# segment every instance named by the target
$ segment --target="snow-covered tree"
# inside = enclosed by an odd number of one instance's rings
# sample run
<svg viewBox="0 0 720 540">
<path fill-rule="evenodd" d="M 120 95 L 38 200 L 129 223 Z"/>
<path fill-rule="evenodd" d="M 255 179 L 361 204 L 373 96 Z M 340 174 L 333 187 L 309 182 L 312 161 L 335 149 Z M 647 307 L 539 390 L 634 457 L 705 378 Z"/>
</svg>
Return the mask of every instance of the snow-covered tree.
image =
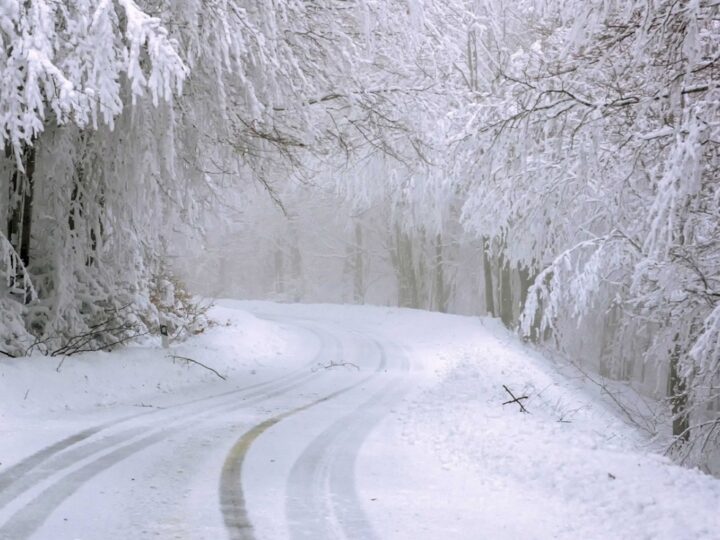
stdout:
<svg viewBox="0 0 720 540">
<path fill-rule="evenodd" d="M 493 15 L 508 24 L 482 28 L 481 39 L 488 69 L 471 103 L 459 110 L 463 130 L 456 139 L 456 159 L 475 166 L 464 170 L 470 185 L 463 218 L 468 228 L 492 239 L 497 254 L 537 275 L 522 318 L 521 331 L 536 338 L 551 335 L 555 344 L 572 357 L 583 358 L 605 374 L 634 380 L 652 394 L 668 394 L 674 418 L 674 432 L 687 455 L 718 440 L 718 359 L 713 350 L 719 279 L 717 231 L 720 223 L 717 200 L 718 142 L 717 44 L 719 33 L 712 2 L 531 2 L 506 6 L 507 13 Z"/>
<path fill-rule="evenodd" d="M 427 0 L 356 1 L 164 0 L 7 0 L 0 5 L 0 235 L 0 351 L 14 355 L 33 349 L 64 351 L 108 345 L 154 329 L 160 312 L 178 313 L 167 305 L 168 259 L 206 294 L 221 293 L 218 282 L 239 295 L 330 301 L 374 302 L 497 316 L 529 338 L 549 344 L 605 376 L 628 380 L 644 393 L 668 398 L 678 455 L 701 464 L 720 443 L 720 195 L 718 189 L 720 113 L 717 6 L 712 0 L 667 1 Z"/>
<path fill-rule="evenodd" d="M 0 188 L 11 195 L 0 206 L 7 228 L 0 239 L 4 278 L 3 311 L 12 314 L 12 330 L 3 331 L 5 353 L 19 354 L 35 339 L 51 348 L 71 336 L 93 334 L 94 326 L 112 318 L 118 331 L 108 342 L 124 339 L 127 330 L 142 332 L 152 327 L 157 311 L 150 303 L 153 275 L 160 271 L 170 230 L 194 234 L 208 209 L 234 210 L 226 203 L 248 183 L 258 181 L 276 198 L 274 183 L 293 177 L 306 181 L 320 168 L 380 152 L 406 163 L 422 153 L 424 144 L 414 121 L 417 100 L 436 80 L 413 63 L 423 49 L 421 8 L 400 0 L 390 3 L 325 1 L 308 3 L 289 0 L 270 4 L 256 1 L 76 1 L 62 3 L 36 0 L 4 3 L 0 15 L 1 55 L 0 132 L 4 149 Z"/>
<path fill-rule="evenodd" d="M 0 300 L 4 314 L 18 323 L 21 310 L 10 298 L 32 304 L 24 311 L 26 328 L 38 338 L 66 329 L 79 332 L 87 330 L 87 325 L 77 325 L 75 319 L 91 319 L 88 312 L 117 309 L 118 302 L 109 300 L 118 281 L 108 280 L 106 272 L 120 273 L 119 264 L 108 264 L 108 255 L 102 252 L 113 229 L 113 210 L 126 204 L 126 196 L 116 200 L 112 195 L 123 191 L 130 169 L 120 174 L 119 167 L 133 163 L 118 143 L 129 136 L 118 123 L 130 122 L 128 106 L 148 102 L 158 108 L 180 91 L 188 70 L 161 20 L 146 13 L 133 0 L 50 2 L 40 0 L 29 2 L 8 0 L 0 9 L 0 142 L 5 150 L 0 167 L 0 188 L 10 196 L 0 204 L 0 216 L 7 225 L 0 234 L 3 262 L 0 272 L 8 289 Z M 2 336 L 10 352 L 21 352 L 31 338 L 16 323 L 9 336 Z M 89 288 L 105 288 L 103 296 L 95 296 L 96 290 L 83 297 L 74 285 L 82 282 Z M 96 273 L 88 268 L 98 267 L 93 286 L 77 274 Z M 118 279 L 122 282 L 136 277 L 131 272 Z M 114 242 L 134 242 L 132 234 Z"/>
</svg>

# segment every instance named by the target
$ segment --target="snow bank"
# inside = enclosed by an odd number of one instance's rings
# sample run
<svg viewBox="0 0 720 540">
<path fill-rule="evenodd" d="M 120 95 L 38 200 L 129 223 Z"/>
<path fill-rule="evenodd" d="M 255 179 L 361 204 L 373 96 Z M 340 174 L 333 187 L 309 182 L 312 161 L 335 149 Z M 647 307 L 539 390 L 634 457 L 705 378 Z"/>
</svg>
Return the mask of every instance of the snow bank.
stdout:
<svg viewBox="0 0 720 540">
<path fill-rule="evenodd" d="M 411 539 L 436 538 L 441 530 L 445 539 L 481 538 L 648 539 L 716 539 L 720 528 L 720 481 L 698 471 L 681 468 L 659 454 L 645 434 L 627 422 L 619 410 L 582 377 L 568 378 L 572 371 L 556 365 L 529 348 L 494 320 L 444 315 L 405 310 L 389 310 L 381 330 L 406 346 L 412 359 L 430 377 L 422 389 L 408 398 L 369 440 L 358 466 L 359 489 L 366 495 L 366 511 L 379 526 L 380 538 Z M 511 400 L 503 384 L 517 396 L 529 396 L 523 402 L 529 411 L 526 415 Z M 397 523 L 412 525 L 398 530 Z"/>
<path fill-rule="evenodd" d="M 51 358 L 38 355 L 22 358 L 0 358 L 0 463 L 7 465 L 20 457 L 90 425 L 136 414 L 144 409 L 159 408 L 228 391 L 290 369 L 307 360 L 317 347 L 316 338 L 256 317 L 242 310 L 213 307 L 208 315 L 218 324 L 182 343 L 172 344 L 169 349 L 161 349 L 159 337 L 117 351 L 84 353 L 65 358 Z M 173 355 L 191 358 L 218 372 L 225 380 L 201 366 L 171 357 Z"/>
<path fill-rule="evenodd" d="M 138 402 L 212 380 L 222 381 L 210 371 L 182 360 L 172 360 L 171 355 L 190 357 L 231 378 L 271 359 L 285 355 L 294 345 L 292 336 L 277 325 L 257 318 L 246 312 L 214 307 L 209 316 L 219 324 L 185 343 L 173 345 L 167 350 L 161 348 L 159 339 L 153 338 L 127 348 L 111 352 L 91 352 L 64 358 L 51 358 L 38 355 L 28 358 L 0 359 L 0 416 L 35 416 L 41 412 L 83 409 Z"/>
</svg>

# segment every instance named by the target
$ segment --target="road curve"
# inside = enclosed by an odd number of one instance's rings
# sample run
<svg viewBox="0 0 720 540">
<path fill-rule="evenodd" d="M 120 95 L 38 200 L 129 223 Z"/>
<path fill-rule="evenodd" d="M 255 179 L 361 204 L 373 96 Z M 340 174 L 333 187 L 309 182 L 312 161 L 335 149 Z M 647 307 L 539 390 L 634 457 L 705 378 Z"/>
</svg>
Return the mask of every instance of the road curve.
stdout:
<svg viewBox="0 0 720 540">
<path fill-rule="evenodd" d="M 253 449 L 268 436 L 283 441 L 294 463 L 281 481 L 285 486 L 285 503 L 278 506 L 278 518 L 287 523 L 288 538 L 373 538 L 372 525 L 366 521 L 354 487 L 354 463 L 365 437 L 399 397 L 404 387 L 399 373 L 408 368 L 406 358 L 368 336 L 327 323 L 282 318 L 284 322 L 316 335 L 321 345 L 316 357 L 300 368 L 276 378 L 161 409 L 146 411 L 87 427 L 23 459 L 0 474 L 0 540 L 48 540 L 143 537 L 217 539 L 225 535 L 232 540 L 270 538 L 255 525 L 251 502 L 257 495 L 257 485 L 246 483 L 245 468 L 254 466 Z M 216 503 L 223 525 L 190 523 L 191 519 L 213 521 L 212 499 L 197 491 L 197 478 L 219 478 Z M 157 470 L 191 469 L 190 479 L 173 479 L 174 485 L 152 485 L 163 480 Z M 85 516 L 82 508 L 95 493 L 98 506 L 104 497 L 113 502 L 113 508 L 94 508 L 105 518 Z M 177 510 L 186 502 L 181 497 L 208 504 L 194 518 Z M 153 488 L 161 492 L 163 508 L 136 511 L 147 500 L 151 505 L 159 499 Z M 142 474 L 153 482 L 126 484 Z M 299 438 L 286 428 L 295 425 L 306 434 Z M 339 415 L 317 416 L 321 411 L 342 411 Z M 314 521 L 321 514 L 327 519 Z"/>
<path fill-rule="evenodd" d="M 372 525 L 366 517 L 355 487 L 355 463 L 365 438 L 408 389 L 407 374 L 409 363 L 405 354 L 398 348 L 361 334 L 357 339 L 366 343 L 364 368 L 355 374 L 353 382 L 314 401 L 256 425 L 239 439 L 227 456 L 220 484 L 220 494 L 224 519 L 230 540 L 256 540 L 281 538 L 322 540 L 327 539 L 352 538 L 371 540 L 376 537 Z M 262 470 L 267 448 L 285 449 L 277 458 L 290 464 L 279 473 L 271 471 L 259 482 L 247 478 L 248 474 L 258 476 L 257 470 Z M 306 425 L 322 421 L 321 429 L 310 436 L 303 432 Z M 273 442 L 265 442 L 265 448 L 252 454 L 254 444 L 271 435 Z M 254 522 L 252 506 L 266 514 L 258 527 Z M 272 500 L 266 492 L 279 492 L 273 485 L 282 484 L 283 498 Z M 270 521 L 285 523 L 284 527 L 269 529 L 263 528 L 262 523 Z M 306 415 L 316 409 L 312 417 Z M 255 498 L 255 505 L 247 504 Z"/>
</svg>

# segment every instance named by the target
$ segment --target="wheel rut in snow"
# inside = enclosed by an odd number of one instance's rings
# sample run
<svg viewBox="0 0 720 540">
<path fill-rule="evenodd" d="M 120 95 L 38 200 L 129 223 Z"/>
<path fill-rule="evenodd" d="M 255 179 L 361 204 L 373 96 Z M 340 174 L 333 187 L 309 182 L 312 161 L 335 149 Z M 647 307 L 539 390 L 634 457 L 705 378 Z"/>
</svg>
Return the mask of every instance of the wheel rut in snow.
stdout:
<svg viewBox="0 0 720 540">
<path fill-rule="evenodd" d="M 156 410 L 148 411 L 122 417 L 110 422 L 103 423 L 70 435 L 53 444 L 38 451 L 8 468 L 0 473 L 0 509 L 16 498 L 19 493 L 29 488 L 33 484 L 59 471 L 56 466 L 43 466 L 50 460 L 59 454 L 80 445 L 85 441 L 114 428 L 138 419 L 157 416 L 166 416 L 187 407 L 219 400 L 230 396 L 235 397 L 250 391 L 275 386 L 293 379 L 304 373 L 317 362 L 317 357 L 306 365 L 283 376 L 224 392 L 183 402 Z M 112 445 L 111 441 L 116 439 L 129 438 L 134 430 L 126 430 L 109 439 L 102 439 L 107 445 Z M 90 449 L 88 445 L 83 445 L 84 450 L 82 455 L 76 456 L 79 460 L 87 456 Z M 32 473 L 33 469 L 37 469 L 42 466 L 42 473 Z M 24 489 L 18 491 L 20 481 Z M 64 463 L 71 463 L 71 460 L 65 459 Z M 32 483 L 27 475 L 31 475 Z"/>
<path fill-rule="evenodd" d="M 320 354 L 318 354 L 308 363 L 282 376 L 212 395 L 195 399 L 164 407 L 158 410 L 146 411 L 121 417 L 117 419 L 84 429 L 68 436 L 38 451 L 6 469 L 0 473 L 0 510 L 18 495 L 17 491 L 9 496 L 11 487 L 21 479 L 25 479 L 27 473 L 40 466 L 56 455 L 110 429 L 140 418 L 157 416 L 180 410 L 185 407 L 213 401 L 261 388 L 268 387 L 282 383 L 313 367 L 316 363 Z M 306 326 L 295 325 L 313 334 L 321 344 L 320 353 L 326 348 L 325 336 Z M 52 474 L 52 467 L 45 467 L 46 475 Z"/>
<path fill-rule="evenodd" d="M 20 540 L 30 537 L 59 505 L 94 477 L 110 467 L 171 436 L 189 428 L 203 416 L 216 415 L 261 403 L 271 398 L 285 394 L 289 390 L 302 386 L 311 379 L 313 375 L 306 375 L 299 381 L 282 387 L 273 392 L 267 392 L 252 398 L 246 398 L 237 402 L 209 409 L 187 416 L 181 425 L 155 429 L 152 433 L 128 443 L 127 438 L 123 444 L 114 444 L 94 451 L 90 461 L 75 469 L 72 466 L 84 461 L 81 457 L 73 456 L 72 462 L 66 463 L 63 470 L 71 470 L 48 487 L 12 515 L 0 527 L 0 540 Z"/>
<path fill-rule="evenodd" d="M 307 370 L 327 354 L 328 345 L 325 337 L 311 330 L 320 340 L 322 347 L 312 361 L 286 375 L 223 393 L 178 404 L 165 409 L 132 415 L 78 432 L 38 452 L 16 464 L 0 475 L 0 511 L 18 497 L 44 483 L 51 484 L 4 521 L 0 520 L 0 540 L 18 540 L 29 537 L 62 502 L 95 476 L 115 464 L 179 432 L 191 427 L 191 423 L 205 416 L 241 409 L 283 394 L 312 380 L 315 375 Z M 96 435 L 135 419 L 152 415 L 158 417 L 153 424 L 132 427 L 96 440 Z M 211 406 L 187 412 L 180 409 L 190 406 L 210 402 Z M 173 412 L 181 410 L 176 417 L 167 419 L 167 411 Z M 52 483 L 55 476 L 61 477 Z"/>
<path fill-rule="evenodd" d="M 204 407 L 194 412 L 184 412 L 168 418 L 167 414 L 163 414 L 148 425 L 128 427 L 119 432 L 107 433 L 101 439 L 93 437 L 129 421 L 140 417 L 136 415 L 80 432 L 65 439 L 39 452 L 8 469 L 0 478 L 0 510 L 6 506 L 20 495 L 42 481 L 67 469 L 90 456 L 123 444 L 135 437 L 158 428 L 157 425 L 168 426 L 175 422 L 189 419 L 228 406 L 237 407 L 239 398 L 241 402 L 262 394 L 282 383 L 292 382 L 297 379 L 303 380 L 311 376 L 298 374 L 281 381 L 277 380 L 247 387 L 229 392 L 202 399 L 201 402 L 205 403 L 230 396 L 234 399 Z M 198 401 L 174 405 L 171 412 L 181 409 L 191 403 L 197 405 Z M 170 409 L 164 409 L 153 413 L 165 413 Z"/>
<path fill-rule="evenodd" d="M 362 379 L 305 405 L 276 416 L 257 425 L 242 436 L 233 447 L 227 456 L 221 477 L 220 488 L 221 509 L 230 540 L 255 540 L 255 532 L 247 512 L 246 501 L 242 485 L 242 469 L 248 452 L 254 441 L 270 428 L 283 420 L 348 392 L 376 378 L 387 366 L 387 355 L 380 343 L 374 342 L 380 352 L 380 361 L 375 371 Z M 315 449 L 327 439 L 336 439 L 348 426 L 348 421 L 353 422 L 360 420 L 356 425 L 350 425 L 349 437 L 344 441 L 348 443 L 347 457 L 335 467 L 334 482 L 335 490 L 344 494 L 343 505 L 334 509 L 339 520 L 353 525 L 356 529 L 371 531 L 357 497 L 352 473 L 349 480 L 340 481 L 342 473 L 347 476 L 349 466 L 351 474 L 355 458 L 363 440 L 375 424 L 387 412 L 382 406 L 398 396 L 396 382 L 385 386 L 370 399 L 365 402 L 354 412 L 338 421 L 311 443 L 311 448 Z M 364 407 L 377 406 L 368 416 Z M 407 359 L 403 356 L 403 370 L 407 369 Z M 324 536 L 306 536 L 318 540 Z M 311 467 L 302 467 L 304 471 Z"/>
<path fill-rule="evenodd" d="M 310 540 L 344 538 L 362 540 L 372 540 L 378 537 L 366 516 L 355 485 L 355 463 L 362 444 L 374 427 L 387 413 L 391 406 L 402 396 L 405 385 L 401 382 L 391 381 L 365 401 L 352 412 L 337 420 L 310 443 L 293 465 L 286 487 L 286 514 L 291 539 L 296 540 Z M 408 371 L 409 365 L 406 356 L 402 354 L 401 371 Z"/>
</svg>

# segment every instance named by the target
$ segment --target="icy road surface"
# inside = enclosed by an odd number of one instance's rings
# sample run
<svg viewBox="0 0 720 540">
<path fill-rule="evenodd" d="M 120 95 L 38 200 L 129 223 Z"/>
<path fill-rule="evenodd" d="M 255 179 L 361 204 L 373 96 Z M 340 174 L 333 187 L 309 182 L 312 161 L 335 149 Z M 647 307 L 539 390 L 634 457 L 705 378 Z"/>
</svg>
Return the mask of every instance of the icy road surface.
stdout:
<svg viewBox="0 0 720 540">
<path fill-rule="evenodd" d="M 650 443 L 586 385 L 556 370 L 548 360 L 528 350 L 494 321 L 393 309 L 328 306 L 295 306 L 225 301 L 214 315 L 227 323 L 166 352 L 152 343 L 115 353 L 96 353 L 64 360 L 39 358 L 0 360 L 0 540 L 126 539 L 408 539 L 512 539 L 579 538 L 720 539 L 720 480 L 676 466 L 652 451 Z M 503 384 L 525 396 L 530 415 L 501 404 L 508 399 Z M 189 357 L 217 371 L 225 381 L 204 367 L 182 360 Z"/>
</svg>

